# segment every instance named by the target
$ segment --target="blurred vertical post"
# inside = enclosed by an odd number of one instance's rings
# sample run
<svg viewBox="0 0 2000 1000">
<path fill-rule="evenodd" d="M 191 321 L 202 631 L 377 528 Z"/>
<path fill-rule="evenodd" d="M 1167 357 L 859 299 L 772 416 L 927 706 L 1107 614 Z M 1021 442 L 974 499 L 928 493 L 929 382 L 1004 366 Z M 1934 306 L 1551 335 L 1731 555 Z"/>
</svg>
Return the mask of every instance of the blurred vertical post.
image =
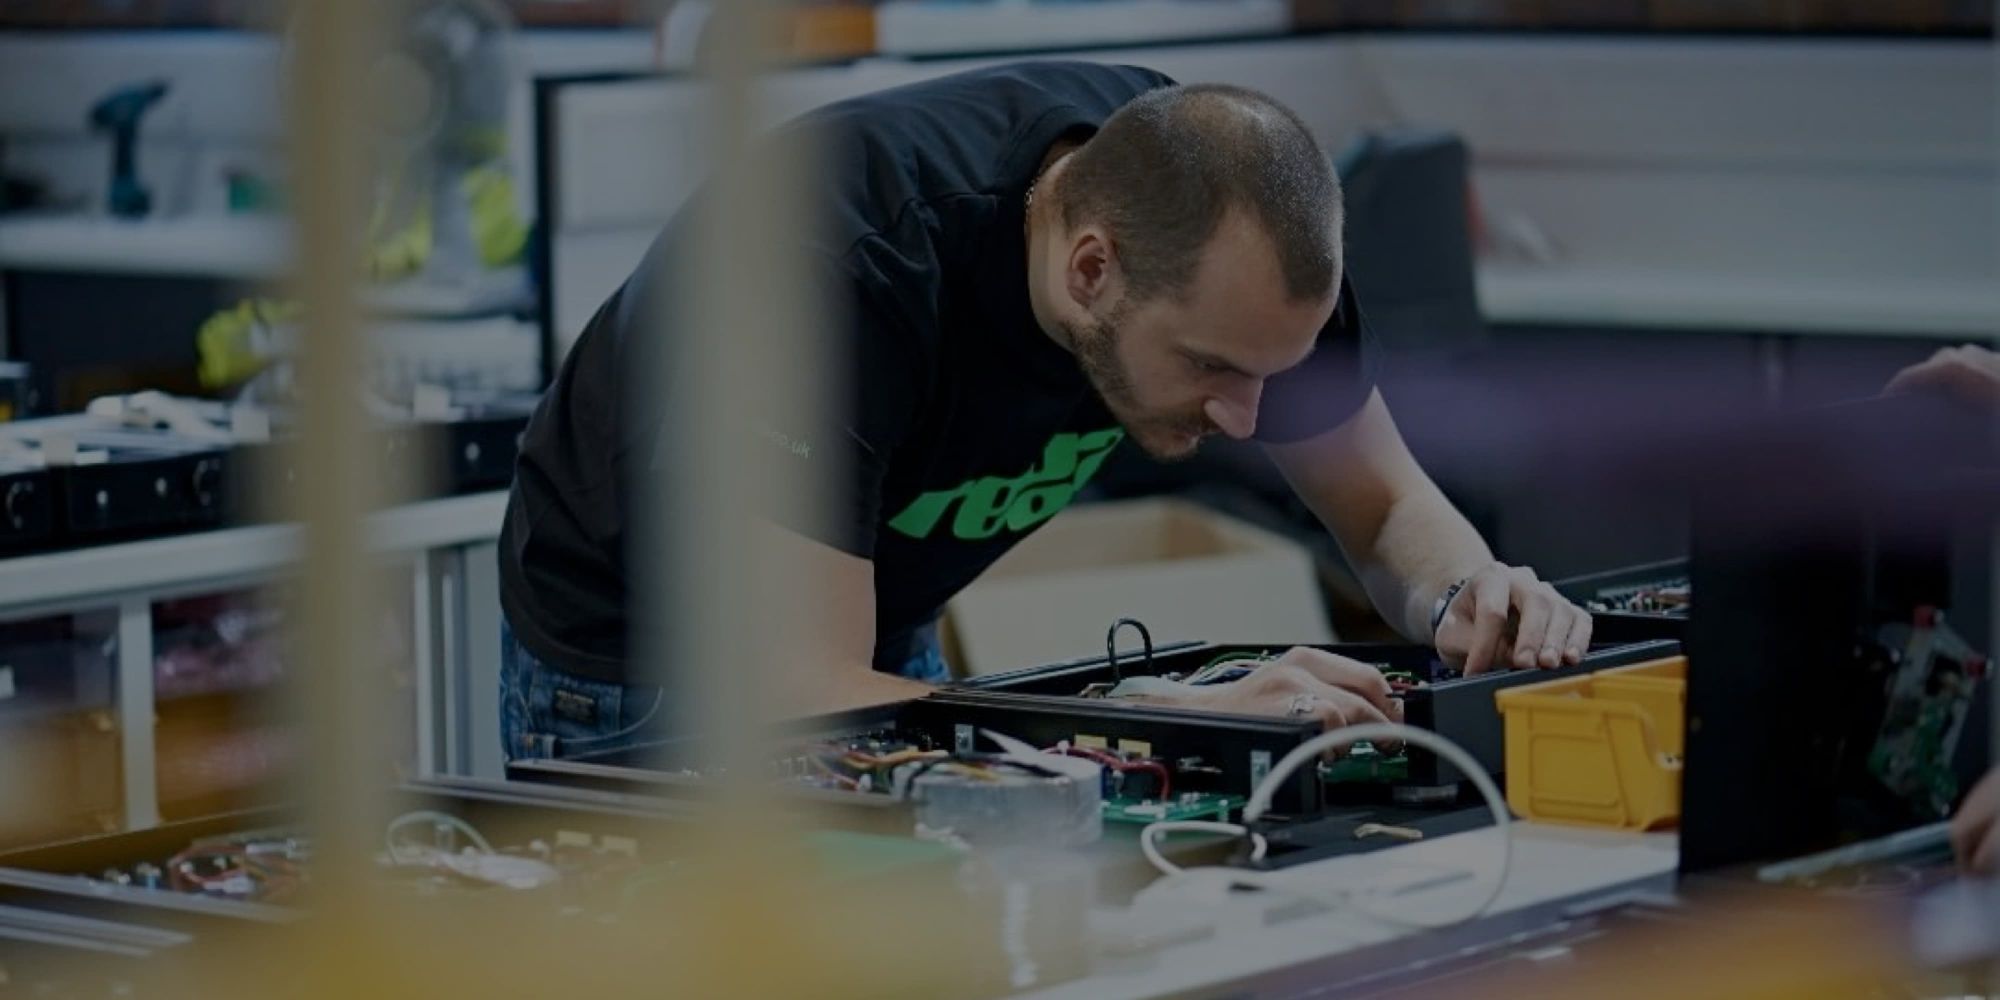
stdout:
<svg viewBox="0 0 2000 1000">
<path fill-rule="evenodd" d="M 1994 0 L 1988 14 L 1994 23 L 1990 48 L 1994 65 L 1988 77 L 1994 90 L 1985 110 L 1991 117 L 1988 134 L 1993 147 L 1986 151 L 1986 167 L 1993 179 L 1986 200 L 1986 222 L 1992 226 L 1992 257 L 1994 272 L 1985 277 L 2000 289 L 2000 0 Z M 1986 577 L 1986 599 L 1991 606 L 1986 621 L 1986 656 L 2000 656 L 2000 509 L 1988 515 L 1988 573 Z M 2000 682 L 1987 682 L 1989 724 L 1985 762 L 1989 768 L 2000 768 Z M 1993 441 L 2000 442 L 2000 410 L 1994 410 L 1990 432 Z M 1988 339 L 1985 346 L 2000 348 L 2000 340 Z"/>
<path fill-rule="evenodd" d="M 761 144 L 759 80 L 765 58 L 759 28 L 770 14 L 766 0 L 718 4 L 708 25 L 710 105 L 705 109 L 706 185 L 693 208 L 690 251 L 675 258 L 674 284 L 689 291 L 653 317 L 664 348 L 655 352 L 652 391 L 667 385 L 664 438 L 643 488 L 652 494 L 638 508 L 646 519 L 634 620 L 639 664 L 671 687 L 672 715 L 699 730 L 741 798 L 757 798 L 755 775 L 769 725 L 776 720 L 770 685 L 781 682 L 776 657 L 818 654 L 816 649 L 780 650 L 777 623 L 818 620 L 822 596 L 795 566 L 775 565 L 761 549 L 764 518 L 777 513 L 788 524 L 825 515 L 826 463 L 839 453 L 829 441 L 811 461 L 787 462 L 766 459 L 765 433 L 823 426 L 830 379 L 845 368 L 824 363 L 823 307 L 808 271 L 804 238 L 818 221 L 804 196 L 810 177 L 806 166 Z M 788 140 L 783 150 L 797 155 L 800 145 Z"/>
<path fill-rule="evenodd" d="M 790 511 L 824 516 L 822 459 L 839 453 L 828 441 L 813 462 L 771 461 L 762 449 L 765 432 L 817 427 L 830 366 L 820 363 L 819 310 L 805 264 L 808 168 L 764 145 L 760 80 L 766 58 L 762 32 L 772 5 L 764 0 L 732 0 L 715 5 L 707 26 L 706 184 L 685 210 L 684 250 L 665 264 L 681 272 L 651 276 L 685 293 L 667 298 L 655 316 L 651 358 L 633 392 L 664 393 L 664 426 L 640 429 L 643 441 L 658 438 L 636 505 L 632 647 L 636 666 L 669 692 L 662 714 L 700 734 L 703 770 L 725 784 L 701 832 L 700 883 L 680 898 L 701 917 L 685 951 L 697 967 L 674 970 L 690 991 L 761 995 L 852 994 L 866 987 L 829 973 L 828 914 L 797 843 L 771 806 L 763 766 L 777 709 L 772 685 L 785 683 L 779 657 L 816 655 L 816 649 L 781 650 L 779 623 L 819 620 L 822 596 L 796 566 L 776 565 L 760 547 L 763 516 Z"/>
<path fill-rule="evenodd" d="M 377 645 L 367 641 L 369 552 L 363 518 L 378 500 L 383 476 L 359 402 L 367 342 L 356 299 L 361 275 L 369 122 L 376 109 L 366 67 L 380 48 L 389 0 L 301 0 L 293 5 L 287 133 L 297 250 L 293 288 L 303 307 L 303 329 L 297 361 L 299 421 L 295 518 L 303 525 L 303 557 L 292 615 L 297 670 L 291 686 L 303 738 L 296 775 L 315 849 L 313 867 L 316 955 L 333 958 L 340 933 L 359 912 L 372 843 L 381 830 L 387 755 L 380 720 L 370 718 L 370 676 L 362 657 Z"/>
</svg>

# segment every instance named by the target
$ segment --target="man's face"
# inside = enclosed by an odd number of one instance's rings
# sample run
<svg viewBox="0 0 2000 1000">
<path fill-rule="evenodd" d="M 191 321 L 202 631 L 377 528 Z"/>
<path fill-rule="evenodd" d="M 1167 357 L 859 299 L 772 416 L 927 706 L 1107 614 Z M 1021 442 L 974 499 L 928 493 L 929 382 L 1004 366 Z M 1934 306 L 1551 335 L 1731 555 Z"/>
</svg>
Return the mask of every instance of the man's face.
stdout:
<svg viewBox="0 0 2000 1000">
<path fill-rule="evenodd" d="M 1255 430 L 1264 380 L 1305 360 L 1334 308 L 1333 300 L 1289 302 L 1270 239 L 1250 221 L 1233 214 L 1223 220 L 1199 263 L 1192 284 L 1179 295 L 1163 294 L 1138 302 L 1121 289 L 1108 294 L 1109 302 L 1062 323 L 1082 371 L 1135 443 L 1155 460 L 1174 461 L 1192 457 L 1205 437 L 1219 433 L 1242 440 Z"/>
</svg>

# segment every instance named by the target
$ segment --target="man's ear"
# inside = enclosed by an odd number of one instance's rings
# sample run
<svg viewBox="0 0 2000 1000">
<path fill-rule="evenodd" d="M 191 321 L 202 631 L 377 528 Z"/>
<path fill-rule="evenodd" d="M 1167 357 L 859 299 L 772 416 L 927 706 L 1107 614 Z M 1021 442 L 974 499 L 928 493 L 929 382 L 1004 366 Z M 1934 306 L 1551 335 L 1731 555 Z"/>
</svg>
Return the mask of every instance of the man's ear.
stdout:
<svg viewBox="0 0 2000 1000">
<path fill-rule="evenodd" d="M 1094 227 L 1084 227 L 1073 240 L 1066 270 L 1066 286 L 1071 299 L 1084 310 L 1091 311 L 1101 302 L 1115 301 L 1120 278 L 1115 248 L 1105 231 Z"/>
</svg>

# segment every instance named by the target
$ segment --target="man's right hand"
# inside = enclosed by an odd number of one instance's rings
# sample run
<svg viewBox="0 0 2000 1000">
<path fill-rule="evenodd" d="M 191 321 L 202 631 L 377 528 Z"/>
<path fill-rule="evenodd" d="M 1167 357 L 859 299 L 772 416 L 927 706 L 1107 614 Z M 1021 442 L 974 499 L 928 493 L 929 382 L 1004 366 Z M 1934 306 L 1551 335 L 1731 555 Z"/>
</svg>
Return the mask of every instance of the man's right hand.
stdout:
<svg viewBox="0 0 2000 1000">
<path fill-rule="evenodd" d="M 1403 708 L 1379 670 L 1359 661 L 1299 646 L 1260 666 L 1239 680 L 1190 688 L 1185 696 L 1144 698 L 1155 703 L 1220 712 L 1318 720 L 1326 729 L 1368 722 L 1401 722 Z"/>
<path fill-rule="evenodd" d="M 1898 372 L 1884 388 L 1885 395 L 1933 390 L 1941 391 L 1975 405 L 2000 405 L 2000 356 L 1978 345 L 1942 348 L 1929 359 Z"/>
</svg>

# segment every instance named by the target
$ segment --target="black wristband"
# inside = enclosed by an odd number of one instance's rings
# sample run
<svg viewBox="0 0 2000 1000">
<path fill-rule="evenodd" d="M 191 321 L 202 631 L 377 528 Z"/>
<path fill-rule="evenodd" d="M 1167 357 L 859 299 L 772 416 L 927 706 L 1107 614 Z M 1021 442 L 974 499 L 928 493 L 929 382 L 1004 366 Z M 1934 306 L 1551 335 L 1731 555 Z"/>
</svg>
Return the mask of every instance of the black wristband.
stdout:
<svg viewBox="0 0 2000 1000">
<path fill-rule="evenodd" d="M 1455 582 L 1442 593 L 1434 605 L 1430 623 L 1433 644 L 1435 643 L 1437 633 L 1447 613 L 1452 602 L 1472 578 L 1468 576 Z"/>
</svg>

